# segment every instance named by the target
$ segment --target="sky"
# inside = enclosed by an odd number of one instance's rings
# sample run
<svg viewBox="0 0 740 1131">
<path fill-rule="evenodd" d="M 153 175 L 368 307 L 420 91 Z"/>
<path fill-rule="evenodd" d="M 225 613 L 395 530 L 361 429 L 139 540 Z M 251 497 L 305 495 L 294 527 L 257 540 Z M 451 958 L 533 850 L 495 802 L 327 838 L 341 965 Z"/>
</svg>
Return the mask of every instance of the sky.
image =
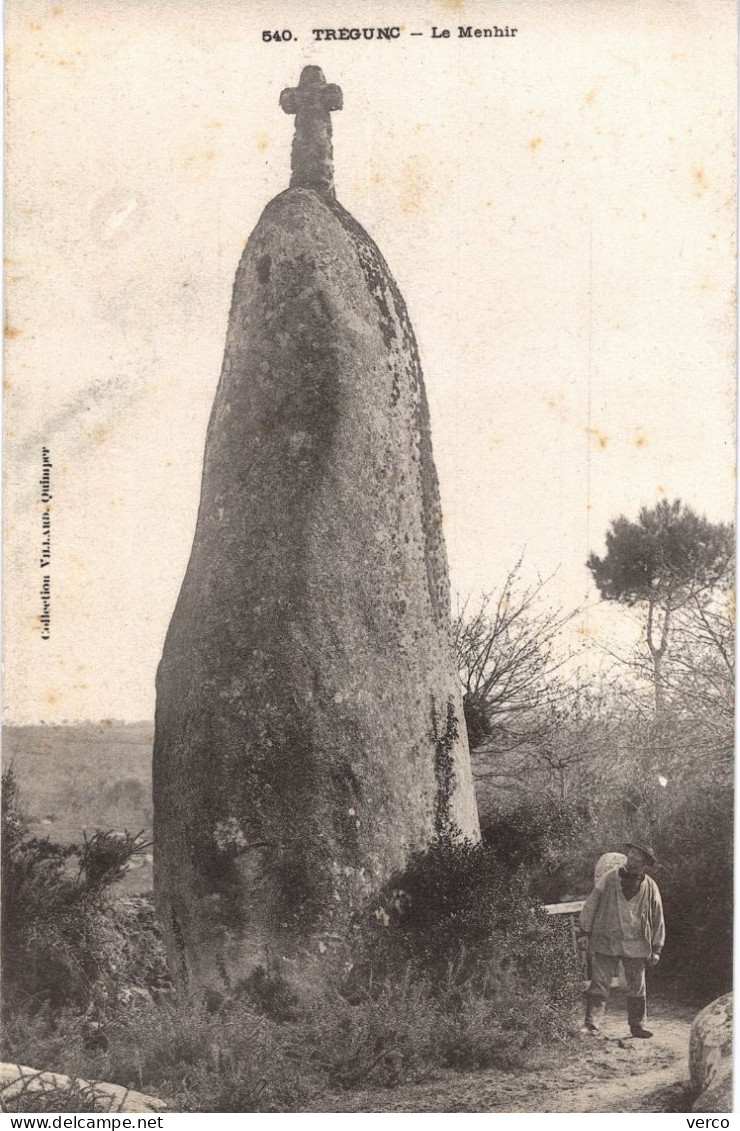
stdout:
<svg viewBox="0 0 740 1131">
<path fill-rule="evenodd" d="M 623 610 L 600 606 L 585 565 L 589 551 L 602 552 L 610 520 L 676 496 L 717 522 L 734 517 L 735 7 L 724 0 L 554 1 L 407 3 L 196 3 L 8 0 L 5 447 L 5 722 L 152 717 L 155 669 L 188 558 L 195 525 L 205 430 L 220 371 L 233 279 L 241 251 L 265 204 L 288 185 L 293 121 L 278 108 L 279 94 L 312 62 L 343 88 L 345 109 L 333 115 L 337 197 L 374 237 L 401 286 L 420 345 L 429 401 L 453 592 L 473 597 L 497 587 L 524 551 L 523 582 L 554 574 L 546 589 L 553 606 L 582 608 L 572 633 L 598 665 L 601 642 L 628 643 L 639 629 Z M 394 41 L 315 42 L 312 28 L 400 26 Z M 51 461 L 51 563 L 42 569 L 41 449 Z M 457 28 L 517 26 L 514 38 L 462 38 Z M 50 577 L 50 639 L 42 635 L 42 576 Z M 263 42 L 262 31 L 285 29 L 293 39 Z"/>
</svg>

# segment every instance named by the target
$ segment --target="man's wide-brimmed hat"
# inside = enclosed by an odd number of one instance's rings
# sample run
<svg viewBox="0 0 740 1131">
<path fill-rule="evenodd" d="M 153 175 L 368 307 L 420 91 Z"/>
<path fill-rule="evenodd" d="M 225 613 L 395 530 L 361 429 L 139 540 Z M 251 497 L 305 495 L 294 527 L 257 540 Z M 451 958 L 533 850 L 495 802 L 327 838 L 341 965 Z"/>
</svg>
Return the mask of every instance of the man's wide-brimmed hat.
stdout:
<svg viewBox="0 0 740 1131">
<path fill-rule="evenodd" d="M 655 865 L 657 862 L 657 857 L 653 848 L 648 845 L 631 841 L 627 841 L 624 845 L 625 849 L 634 848 L 641 852 L 648 860 L 651 865 Z"/>
</svg>

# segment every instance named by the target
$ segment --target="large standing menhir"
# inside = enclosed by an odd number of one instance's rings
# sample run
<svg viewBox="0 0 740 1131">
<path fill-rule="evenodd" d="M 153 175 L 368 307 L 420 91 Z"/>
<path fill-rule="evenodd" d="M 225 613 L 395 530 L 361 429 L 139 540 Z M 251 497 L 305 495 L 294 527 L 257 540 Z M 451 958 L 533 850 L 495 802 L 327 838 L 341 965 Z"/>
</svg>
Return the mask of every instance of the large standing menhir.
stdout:
<svg viewBox="0 0 740 1131">
<path fill-rule="evenodd" d="M 236 276 L 223 367 L 207 434 L 201 500 L 193 549 L 158 671 L 154 769 L 156 898 L 174 977 L 185 990 L 226 989 L 258 966 L 326 949 L 385 882 L 438 833 L 480 835 L 461 702 L 449 637 L 449 581 L 426 398 L 415 338 L 399 290 L 374 242 L 334 198 L 330 111 L 341 108 L 341 90 L 326 83 L 318 67 L 305 67 L 298 87 L 282 92 L 281 106 L 296 118 L 291 187 L 268 204 L 245 248 Z"/>
</svg>

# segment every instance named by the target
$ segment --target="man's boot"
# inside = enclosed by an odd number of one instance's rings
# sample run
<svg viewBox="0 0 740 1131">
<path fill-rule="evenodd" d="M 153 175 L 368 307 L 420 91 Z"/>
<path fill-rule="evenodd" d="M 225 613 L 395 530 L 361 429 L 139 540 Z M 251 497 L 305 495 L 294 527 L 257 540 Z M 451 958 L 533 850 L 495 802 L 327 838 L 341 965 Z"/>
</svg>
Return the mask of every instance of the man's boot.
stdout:
<svg viewBox="0 0 740 1131">
<path fill-rule="evenodd" d="M 605 1011 L 606 1005 L 605 999 L 588 993 L 586 996 L 586 1006 L 585 1027 L 587 1031 L 594 1033 L 599 1032 L 602 1019 Z"/>
<path fill-rule="evenodd" d="M 637 997 L 627 996 L 627 1011 L 630 1030 L 633 1037 L 643 1039 L 647 1039 L 652 1037 L 653 1033 L 645 1028 L 644 1024 L 646 1020 L 646 1000 L 643 996 Z"/>
</svg>

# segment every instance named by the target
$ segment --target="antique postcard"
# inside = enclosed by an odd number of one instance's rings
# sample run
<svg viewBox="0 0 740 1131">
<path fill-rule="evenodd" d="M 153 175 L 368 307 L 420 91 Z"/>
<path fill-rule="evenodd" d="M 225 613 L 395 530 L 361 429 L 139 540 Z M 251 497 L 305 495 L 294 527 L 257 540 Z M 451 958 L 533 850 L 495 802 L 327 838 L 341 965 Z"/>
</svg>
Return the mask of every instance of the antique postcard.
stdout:
<svg viewBox="0 0 740 1131">
<path fill-rule="evenodd" d="M 731 1112 L 735 493 L 736 10 L 730 0 L 505 0 L 251 2 L 220 0 L 6 0 L 2 1038 L 1 1110 L 11 1112 L 140 1112 L 146 1126 L 166 1126 L 181 1113 L 636 1113 Z"/>
</svg>

